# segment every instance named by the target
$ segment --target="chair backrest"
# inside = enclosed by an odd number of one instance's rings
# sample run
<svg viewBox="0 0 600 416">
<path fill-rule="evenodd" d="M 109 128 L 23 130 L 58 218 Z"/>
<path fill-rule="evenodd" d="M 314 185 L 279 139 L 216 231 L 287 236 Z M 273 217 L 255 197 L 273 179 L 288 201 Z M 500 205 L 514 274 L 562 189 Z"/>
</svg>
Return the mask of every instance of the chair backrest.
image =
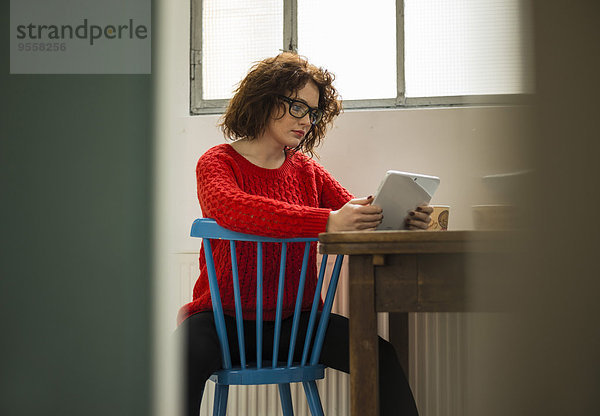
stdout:
<svg viewBox="0 0 600 416">
<path fill-rule="evenodd" d="M 278 354 L 281 331 L 284 283 L 286 272 L 286 263 L 287 243 L 298 242 L 305 244 L 293 319 L 287 362 L 287 367 L 294 365 L 316 365 L 318 362 L 342 264 L 343 256 L 337 255 L 318 324 L 316 323 L 318 308 L 321 298 L 321 292 L 325 278 L 327 255 L 323 255 L 313 300 L 300 363 L 293 363 L 293 358 L 299 326 L 303 295 L 309 259 L 310 244 L 319 240 L 315 238 L 270 238 L 234 232 L 219 226 L 214 219 L 201 218 L 194 221 L 190 236 L 203 238 L 205 256 L 216 327 L 221 347 L 223 367 L 228 370 L 232 368 L 231 356 L 218 284 L 212 252 L 211 240 L 230 240 L 230 250 L 238 342 L 242 370 L 249 367 L 245 349 L 242 309 L 236 252 L 236 241 L 255 242 L 257 257 L 256 325 L 257 355 L 256 360 L 257 368 L 261 368 L 263 364 L 262 350 L 263 340 L 263 292 L 263 270 L 262 257 L 263 243 L 281 243 L 281 258 L 280 262 L 274 337 L 272 363 L 273 368 L 278 367 Z M 317 324 L 315 336 L 311 337 Z"/>
</svg>

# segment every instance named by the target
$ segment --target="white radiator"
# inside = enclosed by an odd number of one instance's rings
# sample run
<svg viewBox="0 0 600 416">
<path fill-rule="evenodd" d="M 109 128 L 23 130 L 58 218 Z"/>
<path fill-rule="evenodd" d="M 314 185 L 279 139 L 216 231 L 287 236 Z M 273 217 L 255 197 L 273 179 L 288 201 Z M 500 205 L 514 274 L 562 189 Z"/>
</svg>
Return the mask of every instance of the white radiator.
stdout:
<svg viewBox="0 0 600 416">
<path fill-rule="evenodd" d="M 466 378 L 466 340 L 467 318 L 464 314 L 450 313 L 421 313 L 409 315 L 409 331 L 411 342 L 409 349 L 409 380 L 413 390 L 421 416 L 465 416 L 465 394 L 464 389 Z M 228 408 L 227 415 L 232 416 L 277 416 L 282 415 L 277 387 L 273 385 L 259 386 L 231 386 L 229 390 Z M 349 375 L 327 368 L 325 379 L 317 381 L 324 411 L 327 416 L 349 416 Z M 198 276 L 198 253 L 178 254 L 182 305 L 191 299 L 193 286 Z M 348 316 L 348 298 L 347 269 L 345 261 L 341 274 L 337 293 L 333 308 L 334 313 Z M 292 398 L 295 416 L 310 416 L 302 384 L 292 384 Z M 200 416 L 211 416 L 214 396 L 214 383 L 207 381 Z M 387 314 L 380 314 L 378 321 L 380 335 L 388 339 Z M 329 260 L 333 263 L 335 257 L 331 256 Z"/>
</svg>

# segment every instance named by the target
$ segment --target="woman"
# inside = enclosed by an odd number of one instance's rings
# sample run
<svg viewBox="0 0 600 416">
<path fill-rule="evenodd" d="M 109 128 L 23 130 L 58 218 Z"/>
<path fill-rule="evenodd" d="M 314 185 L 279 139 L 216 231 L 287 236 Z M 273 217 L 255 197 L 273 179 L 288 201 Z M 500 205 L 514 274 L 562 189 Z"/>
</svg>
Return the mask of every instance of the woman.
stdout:
<svg viewBox="0 0 600 416">
<path fill-rule="evenodd" d="M 240 84 L 222 120 L 221 127 L 226 137 L 235 141 L 213 147 L 200 158 L 197 167 L 197 191 L 204 217 L 213 218 L 222 226 L 239 232 L 276 237 L 314 237 L 325 231 L 373 230 L 382 220 L 382 209 L 371 204 L 373 197 L 355 199 L 326 170 L 309 157 L 323 138 L 327 128 L 341 111 L 341 105 L 332 83 L 334 77 L 325 70 L 315 67 L 294 53 L 286 52 L 257 63 Z M 187 361 L 185 365 L 187 389 L 186 405 L 187 415 L 197 415 L 205 382 L 212 373 L 221 367 L 221 357 L 214 324 L 205 262 L 202 252 L 200 258 L 200 276 L 194 288 L 193 301 L 184 306 L 179 313 L 180 331 L 184 331 Z M 416 415 L 417 411 L 410 389 L 391 344 L 380 338 L 380 406 L 382 415 Z M 325 365 L 347 373 L 349 369 L 348 322 L 343 316 L 331 315 L 320 362 Z M 250 340 L 254 335 L 256 256 L 251 247 L 242 245 L 238 251 L 243 308 L 248 347 L 255 345 Z M 213 249 L 224 310 L 228 318 L 229 340 L 235 340 L 235 314 L 229 255 L 226 245 L 216 243 Z M 274 320 L 277 288 L 278 252 L 265 246 L 263 317 L 267 321 Z M 303 310 L 309 310 L 316 283 L 316 252 L 313 246 L 309 259 L 309 268 L 303 302 Z M 422 206 L 411 212 L 406 221 L 410 229 L 425 229 L 430 220 L 431 206 Z M 303 248 L 290 246 L 287 253 L 289 261 L 301 261 Z M 292 293 L 297 285 L 297 276 L 286 276 L 286 293 Z M 291 316 L 294 306 L 291 298 L 284 307 L 285 318 Z M 283 331 L 289 331 L 291 319 L 285 319 Z M 272 327 L 265 323 L 265 340 Z M 288 271 L 300 268 L 288 263 Z"/>
</svg>

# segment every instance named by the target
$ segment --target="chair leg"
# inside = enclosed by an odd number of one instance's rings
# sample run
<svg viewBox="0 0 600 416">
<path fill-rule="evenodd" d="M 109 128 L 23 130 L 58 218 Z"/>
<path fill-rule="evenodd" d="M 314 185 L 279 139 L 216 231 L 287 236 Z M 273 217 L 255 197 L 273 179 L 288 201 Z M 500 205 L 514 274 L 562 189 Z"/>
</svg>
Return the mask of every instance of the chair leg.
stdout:
<svg viewBox="0 0 600 416">
<path fill-rule="evenodd" d="M 215 388 L 215 392 L 213 410 L 213 416 L 224 416 L 226 415 L 228 396 L 228 391 L 229 385 L 220 384 L 216 384 Z"/>
<path fill-rule="evenodd" d="M 309 408 L 312 416 L 324 416 L 323 410 L 319 395 L 317 386 L 315 381 L 302 382 L 306 394 Z"/>
<path fill-rule="evenodd" d="M 293 416 L 293 409 L 291 396 L 290 383 L 285 383 L 283 384 L 278 384 L 283 414 L 285 416 Z"/>
</svg>

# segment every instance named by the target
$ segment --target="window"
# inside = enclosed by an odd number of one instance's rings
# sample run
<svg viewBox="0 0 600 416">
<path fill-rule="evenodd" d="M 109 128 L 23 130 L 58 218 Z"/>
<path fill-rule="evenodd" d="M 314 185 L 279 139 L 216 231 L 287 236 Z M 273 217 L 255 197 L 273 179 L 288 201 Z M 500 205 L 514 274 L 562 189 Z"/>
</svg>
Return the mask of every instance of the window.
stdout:
<svg viewBox="0 0 600 416">
<path fill-rule="evenodd" d="M 336 85 L 347 108 L 392 107 L 509 103 L 533 91 L 531 60 L 532 51 L 527 0 L 379 0 L 367 3 L 362 0 L 192 0 L 191 75 L 191 114 L 222 112 L 240 80 L 254 62 L 276 54 L 282 50 L 295 50 L 316 65 L 325 67 L 336 75 Z"/>
<path fill-rule="evenodd" d="M 361 0 L 300 0 L 298 4 L 298 52 L 317 65 L 325 67 L 336 75 L 336 85 L 344 100 L 387 99 L 395 99 L 397 95 L 396 0 L 381 0 L 369 2 Z M 371 74 L 370 78 L 365 80 L 365 74 Z"/>
</svg>

